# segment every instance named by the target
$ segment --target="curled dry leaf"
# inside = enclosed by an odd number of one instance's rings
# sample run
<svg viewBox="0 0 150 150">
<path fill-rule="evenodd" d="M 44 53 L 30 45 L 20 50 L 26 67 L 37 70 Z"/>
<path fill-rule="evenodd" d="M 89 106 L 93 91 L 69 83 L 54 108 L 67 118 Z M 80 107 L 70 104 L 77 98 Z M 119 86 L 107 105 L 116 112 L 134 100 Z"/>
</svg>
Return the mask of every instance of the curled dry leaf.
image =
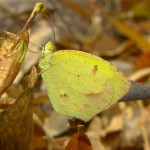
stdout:
<svg viewBox="0 0 150 150">
<path fill-rule="evenodd" d="M 26 51 L 28 47 L 29 39 L 29 35 L 28 31 L 21 32 L 16 35 L 12 33 L 4 31 L 4 39 L 3 37 L 0 41 L 0 73 L 1 77 L 0 82 L 0 97 L 5 91 L 12 83 L 19 71 L 22 63 L 24 59 L 26 52 Z"/>
<path fill-rule="evenodd" d="M 24 59 L 28 46 L 29 40 L 29 30 L 32 23 L 35 17 L 38 13 L 46 14 L 46 8 L 44 4 L 40 3 L 36 3 L 36 4 L 29 18 L 23 28 L 21 32 L 20 32 L 16 35 L 9 32 L 4 32 L 4 38 L 0 38 L 0 73 L 1 77 L 0 84 L 0 96 L 4 93 L 7 88 L 11 85 L 19 71 L 22 63 Z"/>
<path fill-rule="evenodd" d="M 33 102 L 34 98 L 33 87 L 37 76 L 35 68 L 34 68 L 31 73 L 26 79 L 25 82 L 27 86 L 25 90 L 18 100 L 12 105 L 7 109 L 0 113 L 0 148 L 4 150 L 29 150 L 29 149 L 31 146 L 32 137 L 33 127 Z"/>
<path fill-rule="evenodd" d="M 82 127 L 83 129 L 84 125 L 77 125 L 77 132 L 73 134 L 73 135 L 70 140 L 68 144 L 66 145 L 65 150 L 92 150 L 92 146 L 90 141 L 88 137 L 82 130 Z"/>
</svg>

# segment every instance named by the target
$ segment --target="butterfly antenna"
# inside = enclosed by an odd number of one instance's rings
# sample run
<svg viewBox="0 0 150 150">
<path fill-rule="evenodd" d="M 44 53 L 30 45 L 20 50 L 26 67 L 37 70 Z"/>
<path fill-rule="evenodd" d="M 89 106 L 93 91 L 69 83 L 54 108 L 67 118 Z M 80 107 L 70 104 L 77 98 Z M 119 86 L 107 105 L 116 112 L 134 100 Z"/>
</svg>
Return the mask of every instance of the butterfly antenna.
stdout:
<svg viewBox="0 0 150 150">
<path fill-rule="evenodd" d="M 28 47 L 27 52 L 35 53 L 37 52 L 35 52 L 29 48 Z"/>
<path fill-rule="evenodd" d="M 42 46 L 37 45 L 29 41 L 30 44 L 35 46 L 41 49 L 42 49 L 43 52 L 44 47 Z M 39 52 L 35 52 L 31 50 L 28 48 L 31 52 L 37 53 Z"/>
<path fill-rule="evenodd" d="M 29 41 L 30 44 L 38 47 L 38 48 L 42 48 L 43 50 L 43 46 L 40 46 L 33 43 Z"/>
<path fill-rule="evenodd" d="M 36 53 L 35 54 L 40 52 L 36 52 L 32 50 L 29 48 L 28 47 L 27 51 L 32 53 Z"/>
<path fill-rule="evenodd" d="M 53 37 L 54 50 L 56 50 L 55 41 L 56 41 L 55 36 L 54 27 L 53 29 L 54 25 L 53 22 L 54 24 L 53 18 L 49 10 L 48 12 L 47 10 L 47 14 L 43 14 L 47 19 L 49 21 L 49 25 L 50 25 L 53 36 Z M 50 17 L 49 18 L 49 16 L 50 16 Z"/>
</svg>

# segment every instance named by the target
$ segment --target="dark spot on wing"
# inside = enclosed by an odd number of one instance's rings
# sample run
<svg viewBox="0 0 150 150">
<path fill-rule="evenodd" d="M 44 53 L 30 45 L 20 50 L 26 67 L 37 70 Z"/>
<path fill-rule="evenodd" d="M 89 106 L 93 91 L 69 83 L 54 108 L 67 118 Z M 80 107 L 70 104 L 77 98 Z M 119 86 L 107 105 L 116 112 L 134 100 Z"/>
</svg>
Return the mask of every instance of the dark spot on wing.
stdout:
<svg viewBox="0 0 150 150">
<path fill-rule="evenodd" d="M 69 96 L 65 93 L 61 94 L 60 93 L 60 97 L 64 99 L 67 99 Z"/>
<path fill-rule="evenodd" d="M 86 109 L 89 109 L 90 107 L 90 105 L 88 104 L 86 104 L 84 105 Z"/>
<path fill-rule="evenodd" d="M 92 72 L 94 76 L 97 72 L 98 70 L 98 68 L 96 64 L 93 68 Z"/>
<path fill-rule="evenodd" d="M 73 106 L 76 106 L 74 107 L 78 106 L 77 103 L 73 103 Z"/>
<path fill-rule="evenodd" d="M 95 100 L 100 100 L 101 96 L 102 96 L 102 92 L 96 93 L 91 93 L 93 92 L 89 93 L 85 94 L 85 95 L 88 99 Z"/>
</svg>

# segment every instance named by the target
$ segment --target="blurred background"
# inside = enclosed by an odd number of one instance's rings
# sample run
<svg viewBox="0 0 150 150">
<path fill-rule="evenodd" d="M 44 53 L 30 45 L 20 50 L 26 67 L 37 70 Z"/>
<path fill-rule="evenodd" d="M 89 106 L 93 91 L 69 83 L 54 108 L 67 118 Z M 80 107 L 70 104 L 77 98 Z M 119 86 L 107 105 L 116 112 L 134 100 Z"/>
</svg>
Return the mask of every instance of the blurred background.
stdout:
<svg viewBox="0 0 150 150">
<path fill-rule="evenodd" d="M 72 49 L 79 50 L 93 54 L 103 58 L 109 61 L 115 65 L 131 80 L 142 83 L 149 83 L 150 79 L 150 0 L 88 0 L 84 1 L 76 0 L 41 0 L 49 10 L 50 14 L 46 18 L 38 14 L 31 27 L 29 51 L 18 75 L 13 84 L 6 92 L 3 96 L 11 98 L 11 102 L 18 98 L 23 91 L 22 80 L 25 75 L 30 71 L 33 66 L 38 67 L 38 62 L 41 55 L 41 50 L 40 46 L 43 46 L 50 40 L 54 41 L 58 50 L 67 49 Z M 85 131 L 93 145 L 93 150 L 150 150 L 150 104 L 148 99 L 144 101 L 140 101 L 117 104 L 106 111 L 98 115 L 85 125 Z M 67 117 L 55 113 L 48 99 L 46 90 L 41 79 L 40 77 L 35 87 L 34 120 L 33 150 L 63 150 L 72 134 L 67 123 Z M 0 35 L 3 36 L 3 31 L 5 30 L 16 34 L 21 30 L 29 17 L 37 0 L 0 0 Z M 33 51 L 37 53 L 29 52 Z"/>
</svg>

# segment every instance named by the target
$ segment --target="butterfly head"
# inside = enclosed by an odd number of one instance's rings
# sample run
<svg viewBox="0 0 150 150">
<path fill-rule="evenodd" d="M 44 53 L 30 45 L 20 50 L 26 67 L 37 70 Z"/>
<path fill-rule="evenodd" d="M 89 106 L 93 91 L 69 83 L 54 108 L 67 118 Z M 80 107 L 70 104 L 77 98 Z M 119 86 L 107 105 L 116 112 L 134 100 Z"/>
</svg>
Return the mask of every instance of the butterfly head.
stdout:
<svg viewBox="0 0 150 150">
<path fill-rule="evenodd" d="M 55 46 L 54 45 L 50 40 L 45 46 L 42 52 L 42 57 L 41 55 L 40 63 L 39 64 L 41 69 L 46 70 L 48 67 L 49 69 L 50 63 L 50 59 L 52 58 L 54 50 L 55 50 Z"/>
<path fill-rule="evenodd" d="M 52 53 L 55 49 L 55 44 L 54 46 L 53 42 L 49 41 L 45 46 L 44 49 L 44 53 Z"/>
</svg>

